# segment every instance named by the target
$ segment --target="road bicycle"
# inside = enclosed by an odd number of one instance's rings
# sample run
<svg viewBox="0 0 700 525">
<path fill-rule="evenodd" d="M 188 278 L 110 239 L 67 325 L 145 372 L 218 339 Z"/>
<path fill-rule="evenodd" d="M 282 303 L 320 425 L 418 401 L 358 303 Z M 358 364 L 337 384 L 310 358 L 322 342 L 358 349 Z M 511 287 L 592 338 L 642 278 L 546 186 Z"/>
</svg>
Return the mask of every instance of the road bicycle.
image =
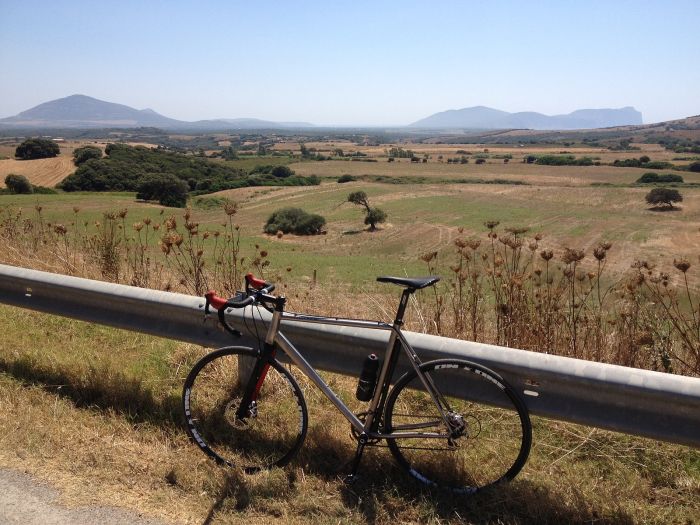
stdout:
<svg viewBox="0 0 700 525">
<path fill-rule="evenodd" d="M 307 406 L 300 386 L 290 371 L 278 358 L 292 364 L 316 386 L 348 421 L 357 446 L 348 479 L 355 479 L 365 447 L 386 444 L 397 461 L 412 476 L 424 484 L 467 495 L 513 478 L 525 465 L 531 446 L 531 424 L 526 406 L 517 393 L 495 372 L 479 364 L 460 359 L 440 359 L 422 362 L 402 332 L 405 313 L 411 294 L 439 282 L 439 277 L 412 278 L 378 277 L 377 281 L 404 287 L 393 324 L 377 321 L 308 315 L 285 311 L 286 297 L 272 295 L 275 285 L 247 274 L 245 291 L 227 300 L 210 291 L 205 296 L 205 315 L 210 313 L 209 306 L 217 310 L 220 324 L 232 334 L 240 336 L 240 332 L 228 324 L 225 313 L 231 309 L 250 307 L 251 321 L 256 309 L 263 307 L 273 315 L 259 349 L 236 346 L 221 348 L 201 358 L 190 371 L 183 388 L 183 409 L 189 436 L 207 454 L 220 464 L 241 467 L 248 473 L 289 463 L 303 444 L 308 428 Z M 312 323 L 386 331 L 389 335 L 385 351 L 380 360 L 374 353 L 366 357 L 355 396 L 368 405 L 361 413 L 354 413 L 319 375 L 281 330 L 290 321 L 297 323 Z M 408 363 L 408 371 L 393 381 L 400 354 Z"/>
</svg>

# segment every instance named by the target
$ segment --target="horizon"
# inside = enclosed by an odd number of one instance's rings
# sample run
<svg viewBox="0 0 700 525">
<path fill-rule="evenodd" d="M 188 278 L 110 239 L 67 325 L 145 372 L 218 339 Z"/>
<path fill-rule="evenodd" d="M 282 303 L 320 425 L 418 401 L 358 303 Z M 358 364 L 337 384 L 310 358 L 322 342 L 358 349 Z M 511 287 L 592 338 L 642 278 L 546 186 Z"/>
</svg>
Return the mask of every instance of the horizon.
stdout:
<svg viewBox="0 0 700 525">
<path fill-rule="evenodd" d="M 255 121 L 270 122 L 274 124 L 282 124 L 287 125 L 302 124 L 303 129 L 303 124 L 307 124 L 315 128 L 341 129 L 350 128 L 348 129 L 399 128 L 410 127 L 413 123 L 402 124 L 393 126 L 378 124 L 380 125 L 352 125 L 318 124 L 306 121 L 307 122 L 297 121 L 293 122 L 285 121 L 269 121 L 252 117 L 220 117 L 213 119 L 199 119 L 191 121 L 181 121 L 183 124 L 207 121 L 217 122 L 224 121 Z M 75 93 L 70 95 L 41 103 L 19 113 L 23 113 L 45 104 L 75 97 L 82 97 L 107 103 L 122 105 L 138 111 L 151 111 L 163 117 L 172 118 L 168 115 L 164 115 L 156 111 L 149 107 L 141 108 L 134 108 L 124 105 L 117 101 L 109 101 L 97 99 L 83 93 Z M 434 116 L 438 114 L 473 109 L 482 109 L 499 110 L 499 108 L 491 108 L 480 105 L 467 108 L 451 108 L 434 114 L 429 116 Z M 631 106 L 617 108 L 578 108 L 568 113 L 570 114 L 576 111 L 599 110 L 611 110 L 616 111 L 626 109 L 637 109 Z M 569 114 L 551 115 L 540 114 L 547 117 L 562 116 L 566 116 Z M 526 110 L 525 111 L 510 113 L 514 115 L 518 113 L 532 113 Z M 0 121 L 6 117 L 0 116 Z M 8 116 L 13 117 L 19 114 Z"/>
<path fill-rule="evenodd" d="M 320 127 L 401 127 L 439 112 L 481 106 L 513 113 L 531 111 L 549 115 L 567 114 L 578 109 L 620 108 L 631 106 L 642 113 L 644 124 L 678 119 L 700 114 L 700 101 L 695 87 L 700 83 L 700 70 L 688 68 L 700 54 L 700 4 L 685 0 L 664 4 L 653 2 L 590 2 L 585 5 L 563 5 L 551 1 L 531 7 L 504 1 L 487 4 L 443 2 L 436 5 L 356 2 L 327 5 L 313 0 L 299 5 L 249 5 L 215 1 L 193 4 L 180 1 L 142 4 L 131 0 L 120 3 L 120 10 L 82 0 L 60 4 L 4 4 L 0 21 L 0 61 L 5 77 L 0 89 L 0 118 L 10 117 L 43 103 L 80 93 L 101 100 L 154 111 L 166 117 L 186 121 L 250 118 L 280 122 L 308 122 Z M 37 6 L 45 13 L 37 19 Z M 656 37 L 671 33 L 673 39 Z"/>
</svg>

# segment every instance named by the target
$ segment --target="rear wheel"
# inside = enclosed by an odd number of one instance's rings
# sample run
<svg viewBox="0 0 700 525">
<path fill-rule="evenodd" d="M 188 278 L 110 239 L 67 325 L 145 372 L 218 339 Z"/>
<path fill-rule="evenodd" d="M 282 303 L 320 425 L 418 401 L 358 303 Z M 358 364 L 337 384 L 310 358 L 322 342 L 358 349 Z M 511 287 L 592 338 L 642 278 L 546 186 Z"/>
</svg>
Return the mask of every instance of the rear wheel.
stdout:
<svg viewBox="0 0 700 525">
<path fill-rule="evenodd" d="M 523 467 L 528 457 L 531 444 L 531 426 L 527 410 L 523 402 L 498 374 L 477 364 L 461 360 L 444 359 L 425 363 L 419 368 L 439 393 L 440 410 L 414 370 L 401 377 L 388 396 L 385 415 L 385 429 L 387 433 L 421 433 L 421 437 L 388 438 L 388 446 L 399 463 L 414 477 L 425 484 L 451 490 L 460 493 L 472 493 L 500 482 L 512 479 Z M 473 400 L 461 399 L 468 394 Z"/>
<path fill-rule="evenodd" d="M 307 430 L 308 418 L 306 405 L 300 388 L 291 373 L 275 360 L 270 361 L 268 370 L 257 397 L 244 411 L 246 416 L 241 419 L 237 418 L 244 390 L 250 381 L 253 367 L 258 358 L 258 352 L 250 348 L 240 347 L 226 347 L 213 352 L 205 356 L 194 365 L 185 382 L 183 393 L 183 407 L 188 433 L 194 442 L 207 454 L 220 463 L 241 466 L 248 472 L 287 464 L 295 455 L 303 443 Z"/>
</svg>

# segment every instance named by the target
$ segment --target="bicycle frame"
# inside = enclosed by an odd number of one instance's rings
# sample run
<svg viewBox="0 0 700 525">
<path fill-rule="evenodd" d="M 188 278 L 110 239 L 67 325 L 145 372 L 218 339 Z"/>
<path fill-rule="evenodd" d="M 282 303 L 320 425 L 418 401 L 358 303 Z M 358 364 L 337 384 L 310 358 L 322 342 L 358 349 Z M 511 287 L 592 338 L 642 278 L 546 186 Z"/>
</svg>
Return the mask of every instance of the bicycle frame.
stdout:
<svg viewBox="0 0 700 525">
<path fill-rule="evenodd" d="M 393 325 L 378 321 L 316 316 L 284 312 L 280 309 L 275 309 L 265 339 L 266 347 L 271 354 L 276 346 L 312 381 L 349 422 L 356 431 L 372 439 L 421 438 L 449 438 L 449 433 L 421 432 L 397 432 L 385 433 L 377 432 L 379 420 L 377 416 L 381 416 L 401 347 L 425 388 L 432 398 L 448 429 L 446 412 L 450 410 L 430 379 L 420 369 L 421 361 L 401 332 L 402 316 L 408 296 L 404 296 L 396 321 Z M 342 401 L 301 354 L 293 344 L 280 330 L 280 325 L 285 321 L 333 325 L 389 331 L 390 335 L 386 348 L 382 365 L 373 396 L 370 401 L 365 422 L 361 421 Z M 263 381 L 257 380 L 258 385 Z"/>
</svg>

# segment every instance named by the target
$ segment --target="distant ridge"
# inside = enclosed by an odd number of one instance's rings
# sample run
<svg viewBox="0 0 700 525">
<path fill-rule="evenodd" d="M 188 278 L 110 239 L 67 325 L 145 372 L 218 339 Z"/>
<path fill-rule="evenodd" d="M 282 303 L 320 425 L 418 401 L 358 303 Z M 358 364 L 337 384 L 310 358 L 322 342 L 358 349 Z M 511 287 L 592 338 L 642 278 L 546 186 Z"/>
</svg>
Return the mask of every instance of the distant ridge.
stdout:
<svg viewBox="0 0 700 525">
<path fill-rule="evenodd" d="M 159 114 L 151 109 L 138 110 L 125 105 L 104 101 L 84 95 L 76 94 L 67 97 L 45 102 L 11 117 L 0 119 L 0 127 L 25 128 L 115 128 L 156 127 L 164 129 L 191 130 L 265 129 L 314 127 L 308 123 L 282 123 L 250 118 L 205 120 L 193 122 L 172 119 Z"/>
<path fill-rule="evenodd" d="M 511 113 L 483 106 L 477 106 L 456 110 L 450 110 L 437 113 L 413 123 L 408 127 L 428 129 L 516 129 L 561 130 L 587 129 L 629 125 L 642 125 L 642 113 L 630 106 L 617 109 L 581 109 L 565 115 L 548 116 L 537 112 L 525 112 Z"/>
</svg>

